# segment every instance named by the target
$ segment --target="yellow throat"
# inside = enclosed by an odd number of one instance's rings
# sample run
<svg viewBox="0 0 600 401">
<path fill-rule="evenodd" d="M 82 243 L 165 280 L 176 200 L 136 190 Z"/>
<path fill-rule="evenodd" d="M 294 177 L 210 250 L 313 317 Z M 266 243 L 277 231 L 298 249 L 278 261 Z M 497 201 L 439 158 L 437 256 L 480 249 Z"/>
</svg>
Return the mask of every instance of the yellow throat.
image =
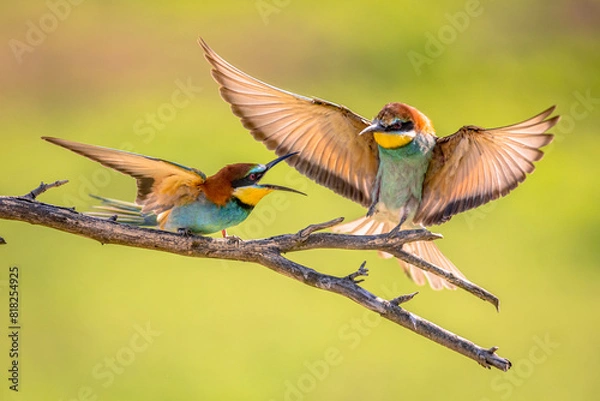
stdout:
<svg viewBox="0 0 600 401">
<path fill-rule="evenodd" d="M 406 145 L 412 141 L 414 137 L 409 135 L 390 134 L 381 132 L 374 132 L 374 138 L 378 145 L 386 149 L 393 149 L 401 147 Z"/>
<path fill-rule="evenodd" d="M 271 188 L 243 187 L 234 189 L 233 196 L 237 197 L 242 203 L 252 206 L 256 206 L 261 199 L 265 196 L 275 190 Z"/>
</svg>

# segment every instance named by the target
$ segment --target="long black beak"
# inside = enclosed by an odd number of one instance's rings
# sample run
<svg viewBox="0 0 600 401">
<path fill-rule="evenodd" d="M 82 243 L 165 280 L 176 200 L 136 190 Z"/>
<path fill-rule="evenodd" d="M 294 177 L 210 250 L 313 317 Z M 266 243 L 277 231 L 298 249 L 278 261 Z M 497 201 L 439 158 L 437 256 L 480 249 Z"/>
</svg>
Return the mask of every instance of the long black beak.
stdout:
<svg viewBox="0 0 600 401">
<path fill-rule="evenodd" d="M 269 188 L 274 190 L 278 190 L 296 193 L 302 195 L 307 196 L 307 194 L 303 192 L 290 188 L 282 186 L 269 184 L 261 184 L 258 186 L 265 188 Z"/>
<path fill-rule="evenodd" d="M 272 168 L 273 167 L 280 162 L 288 158 L 296 155 L 300 153 L 301 152 L 294 152 L 281 156 L 274 160 L 266 164 L 266 168 L 265 172 Z"/>
<path fill-rule="evenodd" d="M 275 190 L 279 190 L 291 192 L 307 196 L 307 194 L 297 190 L 290 188 L 282 186 L 269 184 L 261 184 L 260 186 L 265 188 L 269 188 Z M 288 154 L 281 156 L 274 160 L 266 164 L 266 168 L 265 172 L 269 170 L 276 165 L 282 161 L 288 158 L 296 155 L 301 152 L 293 152 Z"/>
<path fill-rule="evenodd" d="M 368 133 L 378 132 L 382 132 L 383 130 L 383 128 L 379 122 L 380 121 L 374 120 L 371 125 L 368 126 L 359 133 L 359 135 L 362 135 Z"/>
</svg>

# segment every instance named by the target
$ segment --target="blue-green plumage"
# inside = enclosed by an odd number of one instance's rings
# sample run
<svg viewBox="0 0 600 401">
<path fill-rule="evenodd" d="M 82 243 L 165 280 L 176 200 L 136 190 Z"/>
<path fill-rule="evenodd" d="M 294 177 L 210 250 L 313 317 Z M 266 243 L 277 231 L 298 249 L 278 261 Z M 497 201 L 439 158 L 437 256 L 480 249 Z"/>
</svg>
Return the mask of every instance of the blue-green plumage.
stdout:
<svg viewBox="0 0 600 401">
<path fill-rule="evenodd" d="M 377 183 L 374 187 L 372 213 L 391 213 L 393 220 L 406 218 L 413 213 L 421 200 L 423 180 L 430 162 L 435 141 L 431 136 L 417 135 L 408 145 L 390 149 L 379 146 L 379 167 L 377 175 Z"/>
<path fill-rule="evenodd" d="M 94 198 L 100 200 L 101 204 L 95 208 L 100 211 L 87 213 L 93 216 L 114 219 L 119 222 L 140 226 L 153 227 L 174 231 L 182 230 L 199 234 L 209 234 L 224 230 L 244 221 L 263 197 L 275 190 L 303 193 L 286 187 L 259 183 L 264 174 L 278 163 L 296 154 L 286 154 L 266 164 L 256 164 L 240 163 L 226 166 L 214 175 L 208 177 L 198 170 L 167 161 L 110 149 L 52 138 L 46 138 L 52 142 L 98 161 L 121 172 L 132 175 L 138 180 L 138 194 L 136 203 L 127 202 L 90 195 Z"/>
<path fill-rule="evenodd" d="M 244 204 L 236 198 L 232 198 L 223 206 L 217 205 L 208 200 L 204 196 L 200 196 L 196 201 L 182 206 L 177 206 L 172 209 L 168 219 L 164 227 L 165 229 L 174 231 L 180 228 L 186 228 L 194 233 L 203 234 L 211 234 L 239 224 L 247 218 L 253 209 L 253 206 Z"/>
<path fill-rule="evenodd" d="M 219 206 L 208 200 L 202 195 L 194 202 L 171 209 L 163 229 L 174 231 L 184 228 L 194 233 L 201 234 L 211 234 L 239 224 L 249 216 L 254 207 L 243 203 L 238 198 L 233 198 L 223 206 Z M 160 226 L 155 213 L 143 213 L 141 206 L 128 202 L 96 196 L 91 196 L 101 201 L 101 205 L 94 207 L 101 211 L 88 213 L 93 216 L 107 218 L 116 215 L 116 221 L 139 226 L 150 227 Z"/>
</svg>

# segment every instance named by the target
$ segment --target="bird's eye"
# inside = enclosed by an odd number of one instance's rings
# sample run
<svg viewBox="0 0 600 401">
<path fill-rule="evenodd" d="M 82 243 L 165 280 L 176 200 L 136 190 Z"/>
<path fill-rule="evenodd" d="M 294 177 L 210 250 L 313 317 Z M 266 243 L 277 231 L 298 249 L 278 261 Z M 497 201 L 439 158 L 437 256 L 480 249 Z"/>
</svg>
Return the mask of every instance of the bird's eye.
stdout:
<svg viewBox="0 0 600 401">
<path fill-rule="evenodd" d="M 255 181 L 257 178 L 257 174 L 253 173 L 252 172 L 249 176 L 249 179 L 253 181 Z"/>
<path fill-rule="evenodd" d="M 414 123 L 413 125 L 412 121 L 408 121 L 396 120 L 389 128 L 390 130 L 406 132 L 412 130 L 414 127 Z"/>
<path fill-rule="evenodd" d="M 391 129 L 398 130 L 402 129 L 403 123 L 404 122 L 400 120 L 396 120 L 389 126 Z"/>
</svg>

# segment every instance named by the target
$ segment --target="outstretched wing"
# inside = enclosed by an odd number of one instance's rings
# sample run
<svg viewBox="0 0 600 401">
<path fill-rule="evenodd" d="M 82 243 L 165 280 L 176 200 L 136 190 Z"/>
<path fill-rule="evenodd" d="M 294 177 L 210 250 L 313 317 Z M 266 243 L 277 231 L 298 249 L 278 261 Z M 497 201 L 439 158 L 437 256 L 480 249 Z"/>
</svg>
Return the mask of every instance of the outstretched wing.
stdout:
<svg viewBox="0 0 600 401">
<path fill-rule="evenodd" d="M 372 134 L 357 135 L 371 123 L 343 106 L 318 99 L 301 96 L 279 89 L 253 78 L 231 65 L 214 52 L 203 40 L 199 38 L 199 44 L 204 50 L 206 59 L 212 66 L 212 76 L 221 86 L 220 92 L 224 100 L 230 104 L 233 112 L 257 140 L 261 141 L 278 155 L 300 151 L 299 155 L 285 161 L 303 174 L 341 195 L 368 207 L 371 202 L 371 190 L 376 177 L 378 165 L 378 152 Z"/>
<path fill-rule="evenodd" d="M 169 209 L 176 205 L 186 203 L 193 200 L 199 196 L 201 189 L 201 185 L 207 177 L 198 170 L 190 168 L 163 160 L 118 150 L 74 142 L 62 139 L 47 137 L 42 137 L 42 139 L 63 147 L 137 179 L 138 190 L 136 203 L 142 206 L 142 211 L 146 213 L 151 211 L 157 214 Z"/>
<path fill-rule="evenodd" d="M 486 129 L 474 126 L 465 126 L 453 135 L 438 139 L 433 152 L 433 156 L 423 184 L 422 200 L 414 218 L 415 222 L 426 226 L 443 223 L 456 214 L 476 207 L 507 194 L 526 178 L 527 174 L 533 172 L 534 168 L 533 162 L 541 159 L 544 153 L 539 149 L 552 141 L 553 135 L 544 133 L 559 122 L 559 116 L 548 118 L 554 110 L 554 106 L 540 114 L 518 124 L 494 129 Z"/>
</svg>

